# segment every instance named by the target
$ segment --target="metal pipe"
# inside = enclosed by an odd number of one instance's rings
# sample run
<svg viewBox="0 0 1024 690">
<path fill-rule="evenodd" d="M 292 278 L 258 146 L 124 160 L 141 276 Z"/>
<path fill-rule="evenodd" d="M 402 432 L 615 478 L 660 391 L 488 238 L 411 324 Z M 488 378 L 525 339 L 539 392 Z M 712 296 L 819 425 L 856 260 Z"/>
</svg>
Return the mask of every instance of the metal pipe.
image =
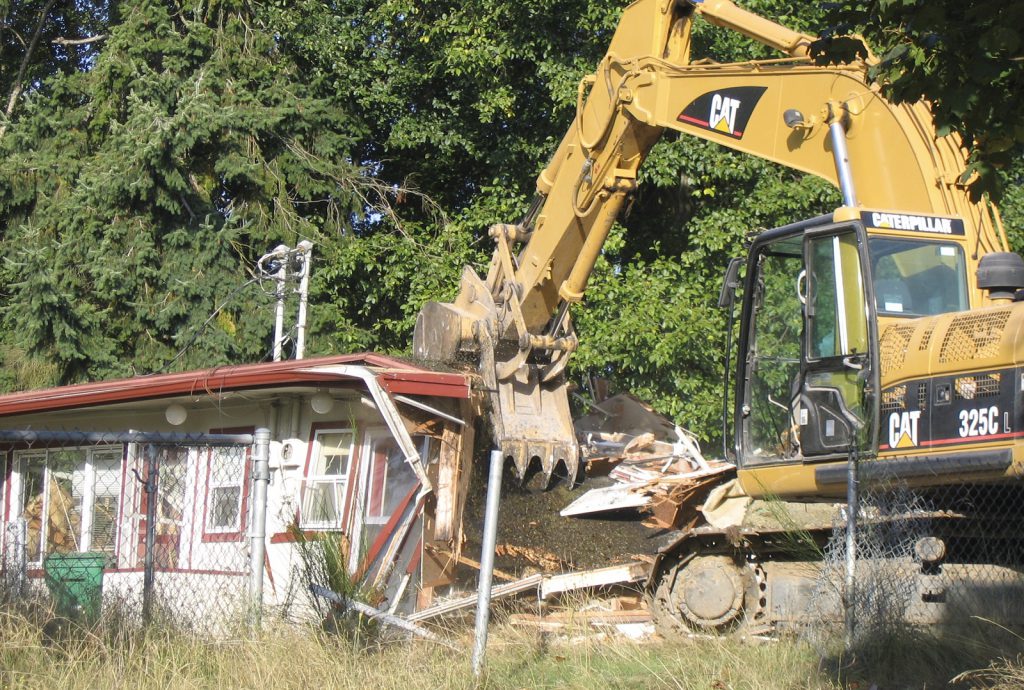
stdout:
<svg viewBox="0 0 1024 690">
<path fill-rule="evenodd" d="M 297 330 L 296 340 L 295 359 L 303 359 L 304 354 L 309 285 L 312 257 L 312 243 L 306 239 L 298 244 L 297 249 L 302 260 L 303 264 L 299 288 L 299 300 Z"/>
<path fill-rule="evenodd" d="M 492 450 L 490 458 L 490 469 L 487 490 L 485 517 L 480 564 L 474 647 L 472 658 L 473 677 L 480 678 L 483 669 L 488 630 L 495 549 L 496 545 L 498 511 L 504 461 L 503 453 L 499 450 Z"/>
<path fill-rule="evenodd" d="M 275 275 L 276 285 L 276 292 L 275 325 L 273 355 L 274 361 L 281 361 L 283 348 L 283 328 L 285 301 L 285 286 L 287 277 L 288 247 L 282 244 L 275 248 L 273 255 L 279 257 L 280 262 L 278 270 Z"/>
<path fill-rule="evenodd" d="M 836 120 L 829 124 L 829 133 L 840 189 L 842 195 L 844 206 L 853 207 L 857 206 L 857 201 L 848 151 L 846 143 L 846 135 L 845 128 L 840 120 Z"/>
<path fill-rule="evenodd" d="M 847 651 L 853 647 L 856 623 L 855 605 L 856 593 L 856 548 L 857 522 L 859 511 L 858 480 L 859 463 L 857 449 L 851 449 L 848 459 L 847 492 L 846 566 L 845 581 L 845 618 L 846 636 L 845 643 Z"/>
<path fill-rule="evenodd" d="M 255 441 L 252 454 L 253 468 L 253 507 L 250 535 L 250 593 L 252 609 L 251 625 L 258 629 L 261 623 L 263 604 L 263 585 L 264 563 L 266 551 L 266 527 L 268 486 L 270 477 L 269 462 L 269 449 L 272 432 L 266 428 L 257 428 L 254 433 Z"/>
<path fill-rule="evenodd" d="M 15 593 L 18 598 L 24 597 L 27 580 L 27 568 L 28 564 L 27 545 L 28 536 L 27 521 L 24 517 L 19 517 L 14 522 L 16 534 L 16 549 L 15 553 L 17 574 L 16 575 Z"/>
<path fill-rule="evenodd" d="M 300 418 L 301 416 L 301 407 L 303 404 L 303 398 L 301 395 L 294 398 L 291 410 L 290 421 L 287 438 L 292 439 L 298 439 Z"/>
<path fill-rule="evenodd" d="M 146 522 L 143 587 L 143 620 L 147 625 L 151 619 L 152 603 L 155 583 L 154 560 L 156 515 L 159 467 L 156 447 L 148 444 L 145 448 L 146 476 L 144 482 L 144 491 L 146 495 Z"/>
</svg>

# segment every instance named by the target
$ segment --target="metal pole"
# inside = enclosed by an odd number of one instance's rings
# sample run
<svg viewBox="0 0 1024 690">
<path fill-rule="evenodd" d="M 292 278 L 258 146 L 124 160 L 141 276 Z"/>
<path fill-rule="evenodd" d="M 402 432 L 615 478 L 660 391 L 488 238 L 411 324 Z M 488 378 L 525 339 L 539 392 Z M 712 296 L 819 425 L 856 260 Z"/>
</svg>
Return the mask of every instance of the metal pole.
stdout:
<svg viewBox="0 0 1024 690">
<path fill-rule="evenodd" d="M 275 326 L 273 356 L 274 361 L 281 361 L 283 346 L 283 327 L 285 303 L 288 255 L 289 251 L 288 247 L 282 244 L 275 248 L 273 255 L 277 257 L 280 262 L 278 270 L 275 275 L 277 287 L 276 295 L 277 299 L 275 315 Z"/>
<path fill-rule="evenodd" d="M 312 243 L 304 239 L 298 246 L 299 256 L 302 257 L 303 265 L 299 288 L 299 299 L 295 359 L 303 359 L 304 354 L 309 286 L 312 257 Z"/>
<path fill-rule="evenodd" d="M 846 141 L 845 129 L 842 123 L 834 120 L 829 126 L 829 133 L 839 184 L 844 206 L 857 206 L 856 196 L 849 156 Z"/>
<path fill-rule="evenodd" d="M 27 541 L 28 537 L 27 520 L 23 517 L 19 517 L 14 522 L 16 533 L 16 540 L 15 553 L 17 573 L 16 574 L 16 595 L 19 599 L 25 596 L 25 588 L 27 580 Z"/>
<path fill-rule="evenodd" d="M 848 459 L 846 548 L 845 597 L 845 615 L 846 637 L 845 644 L 848 651 L 853 646 L 856 622 L 855 617 L 856 581 L 855 577 L 856 559 L 856 547 L 857 521 L 859 513 L 858 480 L 858 454 L 855 449 L 851 449 Z"/>
<path fill-rule="evenodd" d="M 252 456 L 253 464 L 253 506 L 250 536 L 250 591 L 252 606 L 252 626 L 257 629 L 261 623 L 263 603 L 263 580 L 266 545 L 265 540 L 266 532 L 267 496 L 270 476 L 269 461 L 269 446 L 272 432 L 266 428 L 257 428 L 254 433 L 255 439 Z"/>
<path fill-rule="evenodd" d="M 483 669 L 489 620 L 492 581 L 497 531 L 497 522 L 504 461 L 504 456 L 500 450 L 492 450 L 490 458 L 490 469 L 487 489 L 486 504 L 478 593 L 475 633 L 475 640 L 472 658 L 473 677 L 480 678 Z"/>
<path fill-rule="evenodd" d="M 154 561 L 156 515 L 158 483 L 158 460 L 155 446 L 149 444 L 145 449 L 146 473 L 144 488 L 146 496 L 146 521 L 143 593 L 143 621 L 148 624 L 151 616 L 153 592 L 155 582 Z"/>
</svg>

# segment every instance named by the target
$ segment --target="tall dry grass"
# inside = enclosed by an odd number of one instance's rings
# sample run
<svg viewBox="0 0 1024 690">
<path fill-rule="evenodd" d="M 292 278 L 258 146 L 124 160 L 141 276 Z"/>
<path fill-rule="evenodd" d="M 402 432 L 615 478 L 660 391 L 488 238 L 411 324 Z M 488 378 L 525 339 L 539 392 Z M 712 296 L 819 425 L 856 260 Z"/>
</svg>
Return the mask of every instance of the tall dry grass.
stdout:
<svg viewBox="0 0 1024 690">
<path fill-rule="evenodd" d="M 71 629 L 47 636 L 37 621 L 17 613 L 0 613 L 0 687 L 5 688 L 300 688 L 368 688 L 372 690 L 476 687 L 470 672 L 471 637 L 464 628 L 445 631 L 454 646 L 423 642 L 399 642 L 359 648 L 341 637 L 283 623 L 257 635 L 240 635 L 234 640 L 213 642 L 166 629 L 104 628 L 94 631 Z M 480 687 L 497 689 L 544 688 L 646 688 L 728 690 L 837 690 L 841 688 L 928 688 L 945 686 L 953 676 L 940 674 L 937 681 L 915 673 L 895 677 L 855 664 L 824 665 L 813 647 L 795 640 L 745 642 L 728 638 L 702 638 L 683 643 L 636 644 L 614 637 L 596 638 L 582 629 L 555 636 L 498 624 L 492 630 L 487 656 L 487 673 Z M 965 674 L 959 687 L 1000 688 L 1019 687 L 1024 674 L 1020 660 L 1003 660 L 973 675 Z"/>
<path fill-rule="evenodd" d="M 49 640 L 36 622 L 16 613 L 0 613 L 0 688 L 254 688 L 358 688 L 415 690 L 421 688 L 475 688 L 469 665 L 472 641 L 466 631 L 448 631 L 455 647 L 421 642 L 401 642 L 360 649 L 342 639 L 305 628 L 283 625 L 256 636 L 214 643 L 179 633 L 151 629 L 114 632 L 71 629 Z M 745 688 L 761 690 L 838 687 L 818 672 L 816 658 L 809 649 L 789 642 L 750 646 L 724 640 L 708 640 L 686 645 L 639 645 L 613 638 L 570 641 L 499 625 L 492 633 L 487 658 L 487 672 L 482 688 Z"/>
</svg>

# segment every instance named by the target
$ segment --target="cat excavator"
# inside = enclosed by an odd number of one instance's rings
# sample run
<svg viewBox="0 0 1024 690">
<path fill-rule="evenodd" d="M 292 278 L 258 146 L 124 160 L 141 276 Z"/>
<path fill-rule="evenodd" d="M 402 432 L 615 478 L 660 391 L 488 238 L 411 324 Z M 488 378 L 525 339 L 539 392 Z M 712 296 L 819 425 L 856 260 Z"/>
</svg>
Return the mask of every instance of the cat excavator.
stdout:
<svg viewBox="0 0 1024 690">
<path fill-rule="evenodd" d="M 488 394 L 495 443 L 521 476 L 577 478 L 580 456 L 571 420 L 564 370 L 578 343 L 569 309 L 584 298 L 587 282 L 611 227 L 636 190 L 638 168 L 666 130 L 698 137 L 826 179 L 840 190 L 843 205 L 824 215 L 762 232 L 751 241 L 747 256 L 728 265 L 720 304 L 740 311 L 730 453 L 738 466 L 732 495 L 794 502 L 837 501 L 846 496 L 851 456 L 872 459 L 861 467 L 862 479 L 885 479 L 923 490 L 946 486 L 976 486 L 1012 490 L 1024 473 L 1024 305 L 1014 300 L 1024 281 L 1024 260 L 1010 251 L 997 209 L 985 199 L 973 200 L 963 179 L 968 151 L 957 135 L 938 136 L 927 102 L 893 105 L 867 77 L 873 55 L 852 63 L 823 65 L 812 59 L 818 39 L 789 29 L 722 0 L 640 0 L 626 7 L 604 59 L 579 85 L 576 117 L 537 182 L 537 196 L 522 221 L 488 229 L 497 246 L 485 278 L 466 267 L 454 303 L 427 302 L 417 320 L 413 348 L 420 359 L 473 363 Z M 786 526 L 751 531 L 738 540 L 736 529 L 700 525 L 682 533 L 660 553 L 649 584 L 659 614 L 681 630 L 719 629 L 756 616 L 773 623 L 792 619 L 793 602 L 806 604 L 808 575 L 781 552 Z M 691 57 L 691 28 L 698 18 L 735 31 L 780 51 L 779 58 L 725 64 Z M 916 574 L 973 565 L 978 550 L 930 534 Z M 928 603 L 939 601 L 934 582 L 920 585 Z M 816 539 L 824 539 L 828 524 L 801 527 Z"/>
</svg>

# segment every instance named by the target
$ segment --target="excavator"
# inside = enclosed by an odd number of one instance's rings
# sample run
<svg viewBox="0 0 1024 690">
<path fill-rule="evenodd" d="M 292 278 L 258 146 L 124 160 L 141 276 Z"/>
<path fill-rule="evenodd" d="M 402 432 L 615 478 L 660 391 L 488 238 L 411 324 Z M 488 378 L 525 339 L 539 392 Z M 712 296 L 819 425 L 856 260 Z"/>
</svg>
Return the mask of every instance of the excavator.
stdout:
<svg viewBox="0 0 1024 690">
<path fill-rule="evenodd" d="M 921 491 L 950 486 L 1012 491 L 1024 473 L 1024 339 L 1024 305 L 1014 300 L 1024 281 L 1024 259 L 1010 252 L 997 208 L 985 199 L 973 200 L 962 178 L 969 151 L 956 135 L 938 136 L 927 102 L 893 105 L 867 77 L 873 55 L 851 63 L 822 65 L 812 58 L 818 38 L 791 30 L 722 0 L 638 0 L 625 9 L 605 57 L 579 85 L 576 117 L 537 182 L 537 197 L 521 221 L 488 229 L 497 246 L 485 278 L 466 267 L 454 303 L 427 302 L 417 320 L 413 348 L 420 359 L 473 363 L 489 398 L 495 445 L 523 476 L 577 478 L 580 458 L 568 404 L 565 367 L 578 342 L 569 309 L 584 298 L 587 282 L 611 227 L 637 188 L 637 172 L 652 147 L 667 130 L 694 136 L 823 178 L 840 189 L 842 206 L 824 215 L 762 232 L 751 241 L 747 255 L 727 266 L 720 305 L 740 311 L 730 453 L 737 467 L 732 496 L 794 503 L 840 501 L 848 494 L 851 457 L 862 457 L 860 480 L 890 480 Z M 720 630 L 743 621 L 782 624 L 808 605 L 816 564 L 786 553 L 787 525 L 752 530 L 703 524 L 682 532 L 659 553 L 648 584 L 656 615 L 677 631 Z M 918 540 L 919 556 L 906 575 L 919 583 L 918 619 L 931 617 L 948 596 L 936 576 L 969 578 L 978 562 L 1018 574 L 980 554 L 985 535 L 964 538 L 965 521 L 939 520 L 940 527 Z M 780 58 L 724 64 L 691 58 L 691 28 L 698 18 L 735 31 L 780 51 Z M 825 521 L 800 527 L 821 544 L 832 528 Z M 964 516 L 969 507 L 945 505 L 935 514 Z"/>
</svg>

